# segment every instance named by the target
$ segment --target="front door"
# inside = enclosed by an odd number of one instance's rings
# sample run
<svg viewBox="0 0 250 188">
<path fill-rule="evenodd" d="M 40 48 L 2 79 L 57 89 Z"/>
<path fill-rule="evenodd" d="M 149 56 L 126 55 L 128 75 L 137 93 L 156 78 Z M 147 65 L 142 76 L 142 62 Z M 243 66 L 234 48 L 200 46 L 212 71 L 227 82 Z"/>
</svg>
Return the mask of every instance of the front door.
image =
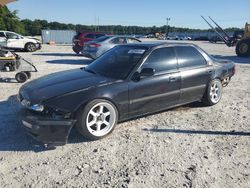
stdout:
<svg viewBox="0 0 250 188">
<path fill-rule="evenodd" d="M 138 73 L 144 68 L 151 68 L 155 70 L 155 74 L 152 76 L 146 77 L 136 81 L 130 81 L 129 86 L 129 109 L 131 117 L 144 114 L 153 112 L 165 109 L 170 106 L 177 104 L 180 96 L 181 77 L 177 67 L 177 62 L 175 53 L 174 48 L 170 47 L 164 47 L 153 50 L 141 67 L 139 68 Z"/>
<path fill-rule="evenodd" d="M 7 40 L 7 47 L 10 48 L 24 48 L 24 40 L 21 36 L 11 32 L 6 32 Z"/>
</svg>

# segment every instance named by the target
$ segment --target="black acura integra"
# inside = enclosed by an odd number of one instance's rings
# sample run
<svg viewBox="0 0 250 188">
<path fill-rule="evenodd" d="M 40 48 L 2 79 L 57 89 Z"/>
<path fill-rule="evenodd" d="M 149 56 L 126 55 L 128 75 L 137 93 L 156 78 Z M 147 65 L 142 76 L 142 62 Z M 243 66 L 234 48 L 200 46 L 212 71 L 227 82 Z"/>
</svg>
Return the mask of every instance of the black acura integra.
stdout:
<svg viewBox="0 0 250 188">
<path fill-rule="evenodd" d="M 217 60 L 210 56 L 197 46 L 192 44 L 170 43 L 157 43 L 145 44 L 135 44 L 121 45 L 112 49 L 86 67 L 77 69 L 60 72 L 48 75 L 32 81 L 26 84 L 21 87 L 18 96 L 19 100 L 24 107 L 25 112 L 22 118 L 23 125 L 32 136 L 39 141 L 45 144 L 51 144 L 62 145 L 67 143 L 68 136 L 72 128 L 75 124 L 81 134 L 88 139 L 93 140 L 101 139 L 111 133 L 117 123 L 132 118 L 160 111 L 181 105 L 197 101 L 201 101 L 208 105 L 214 105 L 220 101 L 222 94 L 222 87 L 227 85 L 235 72 L 235 67 L 234 63 L 226 60 Z"/>
</svg>

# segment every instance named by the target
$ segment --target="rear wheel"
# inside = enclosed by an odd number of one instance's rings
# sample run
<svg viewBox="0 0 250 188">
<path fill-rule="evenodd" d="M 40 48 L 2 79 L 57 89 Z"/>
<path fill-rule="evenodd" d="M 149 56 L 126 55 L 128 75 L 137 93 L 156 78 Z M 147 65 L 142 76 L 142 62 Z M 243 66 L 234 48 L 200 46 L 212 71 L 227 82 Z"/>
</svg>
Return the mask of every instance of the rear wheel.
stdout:
<svg viewBox="0 0 250 188">
<path fill-rule="evenodd" d="M 77 125 L 76 125 L 80 133 L 86 138 L 92 140 L 97 140 L 102 138 L 106 136 L 112 132 L 118 120 L 118 113 L 116 107 L 110 102 L 106 100 L 98 99 L 87 104 L 84 109 L 79 112 L 77 116 Z"/>
<path fill-rule="evenodd" d="M 239 41 L 236 46 L 236 52 L 237 56 L 242 57 L 246 57 L 250 56 L 250 39 L 243 39 Z"/>
<path fill-rule="evenodd" d="M 222 95 L 222 91 L 223 89 L 221 81 L 218 79 L 214 79 L 216 80 L 212 80 L 209 84 L 207 88 L 205 95 L 204 93 L 203 101 L 204 103 L 211 106 L 217 104 L 220 100 Z"/>
<path fill-rule="evenodd" d="M 27 43 L 25 46 L 25 50 L 28 52 L 32 52 L 36 51 L 36 47 L 35 44 L 31 43 Z"/>
<path fill-rule="evenodd" d="M 15 75 L 15 80 L 16 78 L 17 82 L 22 83 L 26 82 L 28 78 L 27 74 L 24 72 L 19 72 Z"/>
</svg>

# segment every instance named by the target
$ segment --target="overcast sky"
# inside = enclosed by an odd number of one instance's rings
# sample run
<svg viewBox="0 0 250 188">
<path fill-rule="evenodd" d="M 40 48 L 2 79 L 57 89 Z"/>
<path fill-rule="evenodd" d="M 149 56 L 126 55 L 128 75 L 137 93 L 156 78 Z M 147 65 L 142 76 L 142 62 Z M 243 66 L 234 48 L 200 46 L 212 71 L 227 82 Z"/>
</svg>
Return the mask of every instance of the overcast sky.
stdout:
<svg viewBox="0 0 250 188">
<path fill-rule="evenodd" d="M 98 17 L 100 25 L 118 25 L 161 26 L 166 24 L 166 18 L 170 18 L 169 25 L 179 27 L 199 28 L 204 29 L 208 28 L 208 25 L 201 19 L 200 15 L 206 16 L 210 16 L 216 20 L 223 28 L 230 27 L 243 27 L 246 21 L 250 22 L 250 0 L 179 0 L 175 0 L 171 1 L 167 0 L 70 0 L 18 0 L 20 1 L 9 4 L 8 7 L 12 10 L 19 10 L 18 16 L 22 19 L 28 18 L 32 20 L 37 19 L 44 19 L 50 21 L 56 21 L 66 23 L 89 25 L 93 25 L 98 23 Z"/>
</svg>

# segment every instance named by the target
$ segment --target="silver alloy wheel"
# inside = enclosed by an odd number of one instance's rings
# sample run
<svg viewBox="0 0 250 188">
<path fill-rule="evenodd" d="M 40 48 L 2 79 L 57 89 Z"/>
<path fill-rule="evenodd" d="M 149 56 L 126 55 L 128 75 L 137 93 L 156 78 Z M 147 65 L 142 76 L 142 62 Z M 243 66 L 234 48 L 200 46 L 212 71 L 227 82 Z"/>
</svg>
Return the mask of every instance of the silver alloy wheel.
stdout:
<svg viewBox="0 0 250 188">
<path fill-rule="evenodd" d="M 35 47 L 36 48 L 34 44 L 28 44 L 27 48 L 29 52 L 31 52 L 35 51 Z"/>
<path fill-rule="evenodd" d="M 95 136 L 99 137 L 104 136 L 110 132 L 114 126 L 116 122 L 116 112 L 113 106 L 110 104 L 106 102 L 100 102 L 92 107 L 89 111 L 87 115 L 86 122 L 87 128 L 90 133 Z"/>
<path fill-rule="evenodd" d="M 215 82 L 211 85 L 210 92 L 210 98 L 213 103 L 216 103 L 220 100 L 221 96 L 221 92 L 222 94 L 221 89 L 221 85 L 219 83 Z"/>
</svg>

